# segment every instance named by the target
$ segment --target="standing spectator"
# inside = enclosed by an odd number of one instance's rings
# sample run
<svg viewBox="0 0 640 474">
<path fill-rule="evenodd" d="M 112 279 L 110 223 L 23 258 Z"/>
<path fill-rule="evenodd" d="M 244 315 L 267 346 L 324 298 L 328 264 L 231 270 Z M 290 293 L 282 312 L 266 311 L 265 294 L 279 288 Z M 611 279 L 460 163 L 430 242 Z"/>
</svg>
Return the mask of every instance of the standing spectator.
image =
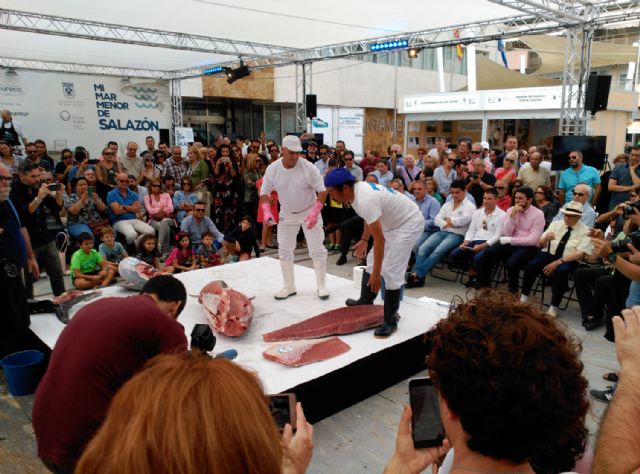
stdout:
<svg viewBox="0 0 640 474">
<path fill-rule="evenodd" d="M 521 167 L 518 174 L 518 178 L 522 181 L 523 185 L 532 188 L 530 189 L 535 189 L 541 186 L 545 186 L 549 187 L 551 185 L 550 174 L 549 170 L 540 166 L 542 159 L 541 154 L 536 151 L 530 155 L 528 164 Z"/>
<path fill-rule="evenodd" d="M 485 192 L 489 189 L 493 188 L 496 182 L 496 177 L 492 174 L 486 171 L 484 160 L 478 157 L 473 159 L 472 163 L 473 165 L 473 171 L 469 176 L 466 187 L 467 192 L 473 197 L 477 208 L 482 205 Z M 472 150 L 472 153 L 476 154 L 479 150 Z"/>
<path fill-rule="evenodd" d="M 20 146 L 20 139 L 23 143 L 26 146 L 28 142 L 27 138 L 24 133 L 24 129 L 21 123 L 12 119 L 11 111 L 5 109 L 0 112 L 2 120 L 2 134 L 0 139 L 7 142 L 12 147 Z"/>
<path fill-rule="evenodd" d="M 433 176 L 438 184 L 438 192 L 445 198 L 447 197 L 452 182 L 458 178 L 455 170 L 453 170 L 453 164 L 455 160 L 452 156 L 448 156 L 447 158 L 443 160 L 440 166 L 434 170 Z"/>
<path fill-rule="evenodd" d="M 211 232 L 215 237 L 218 243 L 221 244 L 223 240 L 224 236 L 218 229 L 210 218 L 204 215 L 205 209 L 205 202 L 199 201 L 195 203 L 193 210 L 193 214 L 187 216 L 182 220 L 180 228 L 182 232 L 186 232 L 189 236 L 193 246 L 197 249 L 201 243 L 202 234 L 206 231 Z"/>
<path fill-rule="evenodd" d="M 116 177 L 117 173 L 121 172 L 122 168 L 119 162 L 117 161 L 115 153 L 111 148 L 108 147 L 103 149 L 102 154 L 102 159 L 96 166 L 96 175 L 98 180 L 112 189 L 116 187 Z"/>
<path fill-rule="evenodd" d="M 329 157 L 325 146 L 324 153 L 321 147 L 319 154 L 319 159 L 313 163 L 323 177 L 325 175 L 328 167 Z"/>
<path fill-rule="evenodd" d="M 25 161 L 29 161 L 35 164 L 40 168 L 46 171 L 51 171 L 51 168 L 48 162 L 40 160 L 37 149 L 35 143 L 28 143 L 25 147 L 26 157 Z"/>
<path fill-rule="evenodd" d="M 318 146 L 316 142 L 314 141 L 310 141 L 307 146 L 306 159 L 313 164 L 314 163 L 320 159 L 318 153 Z"/>
<path fill-rule="evenodd" d="M 280 154 L 278 146 L 275 143 L 270 145 L 268 149 L 269 153 L 268 160 L 265 161 L 265 166 L 267 166 L 272 163 L 276 161 L 280 158 Z M 325 153 L 326 155 L 326 146 L 322 145 L 324 146 L 322 147 L 320 147 L 319 155 L 323 155 L 322 154 L 323 147 L 324 147 Z"/>
<path fill-rule="evenodd" d="M 373 151 L 370 150 L 365 152 L 364 158 L 360 161 L 359 165 L 363 171 L 363 175 L 366 176 L 375 171 L 376 169 L 377 160 L 374 155 Z"/>
<path fill-rule="evenodd" d="M 42 139 L 37 139 L 34 143 L 36 146 L 38 160 L 42 162 L 48 163 L 49 171 L 53 171 L 55 167 L 55 163 L 52 157 L 48 155 L 46 144 Z"/>
<path fill-rule="evenodd" d="M 445 137 L 441 136 L 437 136 L 435 139 L 435 147 L 428 151 L 428 156 L 433 157 L 431 158 L 439 159 L 443 152 L 449 154 L 451 150 L 447 148 L 447 143 Z"/>
<path fill-rule="evenodd" d="M 547 313 L 553 317 L 557 317 L 559 305 L 568 286 L 568 280 L 569 274 L 574 272 L 578 266 L 578 262 L 584 255 L 593 252 L 588 233 L 589 229 L 579 221 L 582 215 L 582 205 L 578 202 L 570 202 L 561 212 L 564 216 L 563 221 L 553 221 L 547 231 L 543 233 L 539 241 L 541 252 L 525 266 L 520 301 L 527 302 L 528 297 L 538 275 L 542 271 L 546 277 L 552 280 L 552 295 L 551 304 Z"/>
<path fill-rule="evenodd" d="M 344 157 L 345 168 L 352 174 L 357 181 L 363 181 L 363 172 L 362 168 L 355 163 L 354 159 L 354 155 L 353 151 L 349 150 L 345 150 L 343 157 Z"/>
<path fill-rule="evenodd" d="M 22 224 L 27 230 L 35 258 L 40 268 L 44 269 L 47 273 L 54 296 L 62 294 L 65 290 L 63 273 L 57 248 L 55 242 L 55 237 L 48 231 L 46 214 L 42 206 L 46 206 L 53 212 L 59 213 L 64 204 L 62 192 L 55 192 L 55 198 L 46 183 L 42 183 L 40 178 L 41 170 L 34 162 L 27 161 L 20 166 L 19 179 L 15 184 L 11 193 L 11 199 L 17 210 Z M 33 284 L 38 275 L 33 273 L 27 280 L 27 293 L 29 297 L 33 298 Z"/>
<path fill-rule="evenodd" d="M 119 388 L 152 357 L 160 353 L 187 352 L 187 340 L 183 328 L 176 320 L 184 308 L 187 296 L 184 286 L 179 280 L 166 274 L 150 279 L 143 288 L 140 295 L 127 297 L 108 297 L 91 302 L 79 310 L 70 322 L 65 326 L 56 343 L 48 369 L 38 387 L 34 399 L 32 420 L 37 442 L 38 455 L 53 472 L 72 472 L 84 448 L 101 425 L 108 407 Z"/>
<path fill-rule="evenodd" d="M 471 144 L 470 140 L 466 138 L 462 138 L 458 140 L 458 144 L 457 153 L 458 157 L 462 162 L 466 164 L 470 160 Z"/>
<path fill-rule="evenodd" d="M 67 226 L 69 234 L 72 238 L 77 238 L 80 234 L 85 233 L 94 236 L 94 229 L 97 231 L 100 227 L 107 224 L 100 213 L 106 212 L 107 207 L 103 200 L 99 197 L 94 188 L 90 194 L 87 181 L 84 177 L 76 179 L 72 185 L 74 192 L 66 197 L 64 201 L 64 205 L 67 212 Z"/>
<path fill-rule="evenodd" d="M 244 212 L 249 215 L 255 218 L 257 210 L 259 197 L 257 187 L 258 180 L 262 177 L 262 173 L 258 166 L 258 164 L 264 163 L 257 153 L 250 153 L 245 157 L 244 176 L 243 174 L 244 184 Z"/>
<path fill-rule="evenodd" d="M 190 178 L 184 177 L 181 184 L 181 189 L 173 194 L 173 207 L 176 214 L 176 220 L 179 225 L 185 217 L 192 212 L 194 204 L 199 201 L 197 194 L 193 189 L 192 183 Z M 166 193 L 170 195 L 167 189 Z"/>
<path fill-rule="evenodd" d="M 154 166 L 158 171 L 159 175 L 161 178 L 165 176 L 165 164 L 170 154 L 169 150 L 167 149 L 166 153 L 160 150 L 156 150 L 153 155 L 154 159 Z"/>
<path fill-rule="evenodd" d="M 498 243 L 502 232 L 503 223 L 506 215 L 504 211 L 497 206 L 498 191 L 493 188 L 489 188 L 484 193 L 482 207 L 476 210 L 473 214 L 469 228 L 466 233 L 463 241 L 458 248 L 454 249 L 450 255 L 450 260 L 453 265 L 468 271 L 470 277 L 467 286 L 472 287 L 477 283 L 476 276 L 477 273 L 476 268 L 486 249 Z"/>
<path fill-rule="evenodd" d="M 508 183 L 515 181 L 517 176 L 516 172 L 515 163 L 517 160 L 517 151 L 513 151 L 506 154 L 503 160 L 502 167 L 497 168 L 495 173 L 495 177 Z"/>
<path fill-rule="evenodd" d="M 120 162 L 122 171 L 128 175 L 132 175 L 137 181 L 142 174 L 143 166 L 143 162 L 141 158 L 137 155 L 138 145 L 134 142 L 128 142 L 126 149 L 126 155 L 121 158 Z"/>
<path fill-rule="evenodd" d="M 451 191 L 452 201 L 444 204 L 435 218 L 434 223 L 440 230 L 430 235 L 418 249 L 415 263 L 407 278 L 407 288 L 424 286 L 425 279 L 431 269 L 463 241 L 476 208 L 466 197 L 465 188 L 465 183 L 460 180 L 452 182 Z"/>
<path fill-rule="evenodd" d="M 116 176 L 117 180 L 117 188 L 109 192 L 107 196 L 107 202 L 110 219 L 115 231 L 124 235 L 128 244 L 133 245 L 136 239 L 139 234 L 150 234 L 154 233 L 154 229 L 148 224 L 137 218 L 137 213 L 141 212 L 141 203 L 138 195 L 129 189 L 129 179 L 125 173 L 120 173 Z"/>
<path fill-rule="evenodd" d="M 538 208 L 543 211 L 545 222 L 545 229 L 549 226 L 558 212 L 558 204 L 553 195 L 553 192 L 549 186 L 538 186 L 534 193 L 535 203 Z"/>
<path fill-rule="evenodd" d="M 414 245 L 413 251 L 417 253 L 418 249 L 427 238 L 433 233 L 438 230 L 435 226 L 434 222 L 441 208 L 441 203 L 437 201 L 434 197 L 427 192 L 427 184 L 420 181 L 414 182 L 414 191 L 415 201 L 419 208 L 424 218 L 424 224 L 423 233 Z"/>
<path fill-rule="evenodd" d="M 633 146 L 627 162 L 625 158 L 624 163 L 616 165 L 611 172 L 608 183 L 608 189 L 611 194 L 611 198 L 609 204 L 609 209 L 613 209 L 616 205 L 628 200 L 629 192 L 633 190 L 636 186 L 640 185 L 640 178 L 638 166 L 640 162 L 640 146 Z M 619 162 L 619 154 L 615 160 Z"/>
<path fill-rule="evenodd" d="M 590 201 L 595 205 L 601 190 L 601 180 L 597 169 L 593 167 L 583 164 L 583 156 L 581 151 L 574 150 L 569 153 L 569 161 L 570 167 L 562 172 L 558 186 L 559 190 L 559 198 L 560 204 L 573 200 L 573 191 L 577 184 L 585 184 L 591 188 L 592 192 L 590 196 Z"/>
<path fill-rule="evenodd" d="M 524 166 L 528 163 L 529 157 L 527 150 L 521 149 L 519 150 L 518 151 L 518 159 L 516 162 L 516 168 L 518 171 Z"/>
<path fill-rule="evenodd" d="M 145 139 L 146 149 L 141 152 L 140 155 L 142 158 L 145 153 L 147 153 L 151 156 L 153 156 L 153 153 L 156 151 L 155 146 L 155 138 L 152 136 L 147 136 Z"/>
<path fill-rule="evenodd" d="M 19 172 L 19 168 L 21 164 L 24 160 L 20 157 L 13 154 L 13 148 L 5 141 L 0 140 L 0 159 L 1 163 L 5 165 L 11 172 L 14 177 L 17 177 Z"/>
<path fill-rule="evenodd" d="M 391 159 L 392 172 L 399 177 L 403 181 L 405 189 L 409 192 L 413 192 L 413 188 L 414 182 L 417 178 L 421 170 L 415 165 L 415 160 L 414 155 L 408 154 L 404 156 L 404 164 L 401 166 L 396 166 L 396 159 Z"/>
<path fill-rule="evenodd" d="M 518 141 L 516 137 L 512 135 L 507 135 L 505 143 L 505 151 L 497 155 L 496 159 L 495 168 L 504 167 L 503 162 L 505 157 L 510 153 L 515 152 L 515 157 L 517 158 Z"/>
<path fill-rule="evenodd" d="M 85 176 L 85 171 L 90 169 L 95 171 L 95 167 L 89 164 L 89 157 L 86 151 L 81 147 L 76 147 L 74 154 L 74 165 L 71 169 L 68 174 L 67 192 L 69 195 L 72 191 L 71 187 L 71 183 L 77 178 Z"/>
<path fill-rule="evenodd" d="M 69 173 L 73 166 L 73 154 L 71 150 L 66 148 L 61 151 L 61 160 L 56 166 L 54 170 L 56 178 L 56 180 L 64 185 L 65 189 L 67 189 L 68 181 L 68 177 Z"/>
<path fill-rule="evenodd" d="M 525 265 L 539 252 L 538 242 L 545 226 L 544 215 L 542 211 L 533 205 L 534 194 L 531 188 L 519 187 L 515 194 L 515 205 L 507 210 L 507 215 L 503 227 L 503 235 L 500 239 L 500 244 L 488 248 L 478 263 L 478 288 L 489 287 L 493 269 L 496 262 L 503 261 L 506 268 L 510 292 L 517 293 L 519 285 L 519 271 Z"/>
<path fill-rule="evenodd" d="M 187 175 L 191 178 L 191 182 L 195 189 L 199 187 L 201 182 L 208 179 L 210 174 L 209 169 L 198 148 L 191 146 L 187 153 L 189 165 L 187 172 Z"/>
<path fill-rule="evenodd" d="M 149 183 L 151 179 L 156 178 L 160 179 L 162 175 L 160 169 L 155 165 L 155 161 L 154 156 L 150 154 L 145 152 L 142 156 L 143 164 L 142 179 L 140 182 L 141 186 L 149 187 Z M 158 150 L 155 151 L 158 152 Z"/>
<path fill-rule="evenodd" d="M 171 231 L 175 226 L 175 222 L 173 218 L 173 205 L 171 197 L 166 193 L 161 193 L 161 181 L 157 178 L 150 179 L 150 187 L 148 195 L 144 196 L 144 202 L 148 217 L 148 222 L 154 230 L 158 232 L 158 248 L 161 255 L 168 253 L 171 245 Z"/>
</svg>

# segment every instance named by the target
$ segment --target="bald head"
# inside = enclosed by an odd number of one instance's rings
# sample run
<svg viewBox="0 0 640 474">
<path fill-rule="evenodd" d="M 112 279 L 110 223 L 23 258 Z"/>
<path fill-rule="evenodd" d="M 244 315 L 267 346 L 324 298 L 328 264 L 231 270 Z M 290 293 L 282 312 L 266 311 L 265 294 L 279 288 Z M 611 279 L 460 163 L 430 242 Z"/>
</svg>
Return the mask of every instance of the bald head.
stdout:
<svg viewBox="0 0 640 474">
<path fill-rule="evenodd" d="M 591 189 L 588 185 L 584 184 L 577 184 L 573 190 L 573 200 L 581 203 L 584 205 L 588 200 L 590 195 Z"/>
</svg>

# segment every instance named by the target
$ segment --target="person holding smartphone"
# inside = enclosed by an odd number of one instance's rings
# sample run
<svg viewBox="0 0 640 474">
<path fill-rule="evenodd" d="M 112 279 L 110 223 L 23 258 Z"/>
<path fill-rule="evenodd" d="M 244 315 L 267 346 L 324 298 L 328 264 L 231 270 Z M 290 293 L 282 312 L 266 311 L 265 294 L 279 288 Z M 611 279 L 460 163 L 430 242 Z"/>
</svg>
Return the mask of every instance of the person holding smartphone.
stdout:
<svg viewBox="0 0 640 474">
<path fill-rule="evenodd" d="M 433 430 L 433 439 L 419 439 L 411 419 L 418 420 L 426 413 L 412 413 L 412 408 L 405 406 L 399 425 L 395 451 L 384 472 L 388 474 L 411 472 L 421 472 L 447 452 L 444 464 L 450 473 L 521 473 L 574 471 L 574 467 L 584 454 L 588 433 L 584 420 L 590 405 L 585 398 L 588 383 L 583 374 L 579 341 L 533 305 L 520 303 L 516 297 L 500 291 L 487 290 L 470 300 L 458 302 L 450 311 L 427 335 L 429 376 L 436 390 L 424 391 L 427 403 L 413 404 L 415 410 L 427 409 L 436 422 L 438 416 L 431 407 L 436 403 L 446 439 L 439 438 L 440 429 Z M 427 448 L 416 448 L 415 444 L 432 446 Z"/>
</svg>

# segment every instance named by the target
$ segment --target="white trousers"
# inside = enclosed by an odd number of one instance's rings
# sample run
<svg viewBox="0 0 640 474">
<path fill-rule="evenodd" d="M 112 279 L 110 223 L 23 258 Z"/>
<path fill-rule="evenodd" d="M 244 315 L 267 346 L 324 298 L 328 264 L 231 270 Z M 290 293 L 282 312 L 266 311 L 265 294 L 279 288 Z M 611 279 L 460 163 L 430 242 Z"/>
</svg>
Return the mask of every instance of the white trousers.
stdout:
<svg viewBox="0 0 640 474">
<path fill-rule="evenodd" d="M 396 229 L 384 232 L 385 243 L 384 244 L 384 255 L 381 270 L 381 275 L 385 281 L 385 288 L 389 290 L 396 290 L 401 288 L 405 283 L 405 274 L 412 250 L 415 244 L 422 235 L 424 226 L 424 219 L 421 214 L 406 222 Z M 374 248 L 372 248 L 367 256 L 367 264 L 366 269 L 367 273 L 371 274 L 373 269 Z"/>
<path fill-rule="evenodd" d="M 296 246 L 296 237 L 301 226 L 305 237 L 310 257 L 314 260 L 326 260 L 327 256 L 327 251 L 323 244 L 324 240 L 323 220 L 321 215 L 318 216 L 318 220 L 314 228 L 308 229 L 304 219 L 310 214 L 313 207 L 312 207 L 298 214 L 294 214 L 282 208 L 280 212 L 279 221 L 277 229 L 277 237 L 280 261 L 294 260 L 294 253 Z"/>
<path fill-rule="evenodd" d="M 139 219 L 132 219 L 128 220 L 123 220 L 116 222 L 113 226 L 114 230 L 124 235 L 128 244 L 133 244 L 139 234 L 151 234 L 155 235 L 155 231 L 153 227 Z"/>
</svg>

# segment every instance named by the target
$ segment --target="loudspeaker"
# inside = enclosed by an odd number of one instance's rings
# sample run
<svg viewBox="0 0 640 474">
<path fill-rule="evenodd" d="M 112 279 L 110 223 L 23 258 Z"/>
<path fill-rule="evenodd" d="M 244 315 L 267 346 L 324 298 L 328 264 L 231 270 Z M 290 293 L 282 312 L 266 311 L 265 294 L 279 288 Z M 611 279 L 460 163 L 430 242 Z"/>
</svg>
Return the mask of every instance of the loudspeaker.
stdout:
<svg viewBox="0 0 640 474">
<path fill-rule="evenodd" d="M 162 129 L 162 127 L 159 131 L 159 142 L 166 142 L 169 146 L 170 138 L 170 130 L 168 129 Z"/>
<path fill-rule="evenodd" d="M 607 109 L 608 99 L 612 77 L 609 75 L 600 75 L 592 74 L 589 76 L 585 99 L 585 109 L 594 114 L 598 111 Z"/>
<path fill-rule="evenodd" d="M 313 118 L 317 116 L 317 96 L 314 94 L 307 94 L 306 97 L 306 116 L 309 118 Z"/>
</svg>

